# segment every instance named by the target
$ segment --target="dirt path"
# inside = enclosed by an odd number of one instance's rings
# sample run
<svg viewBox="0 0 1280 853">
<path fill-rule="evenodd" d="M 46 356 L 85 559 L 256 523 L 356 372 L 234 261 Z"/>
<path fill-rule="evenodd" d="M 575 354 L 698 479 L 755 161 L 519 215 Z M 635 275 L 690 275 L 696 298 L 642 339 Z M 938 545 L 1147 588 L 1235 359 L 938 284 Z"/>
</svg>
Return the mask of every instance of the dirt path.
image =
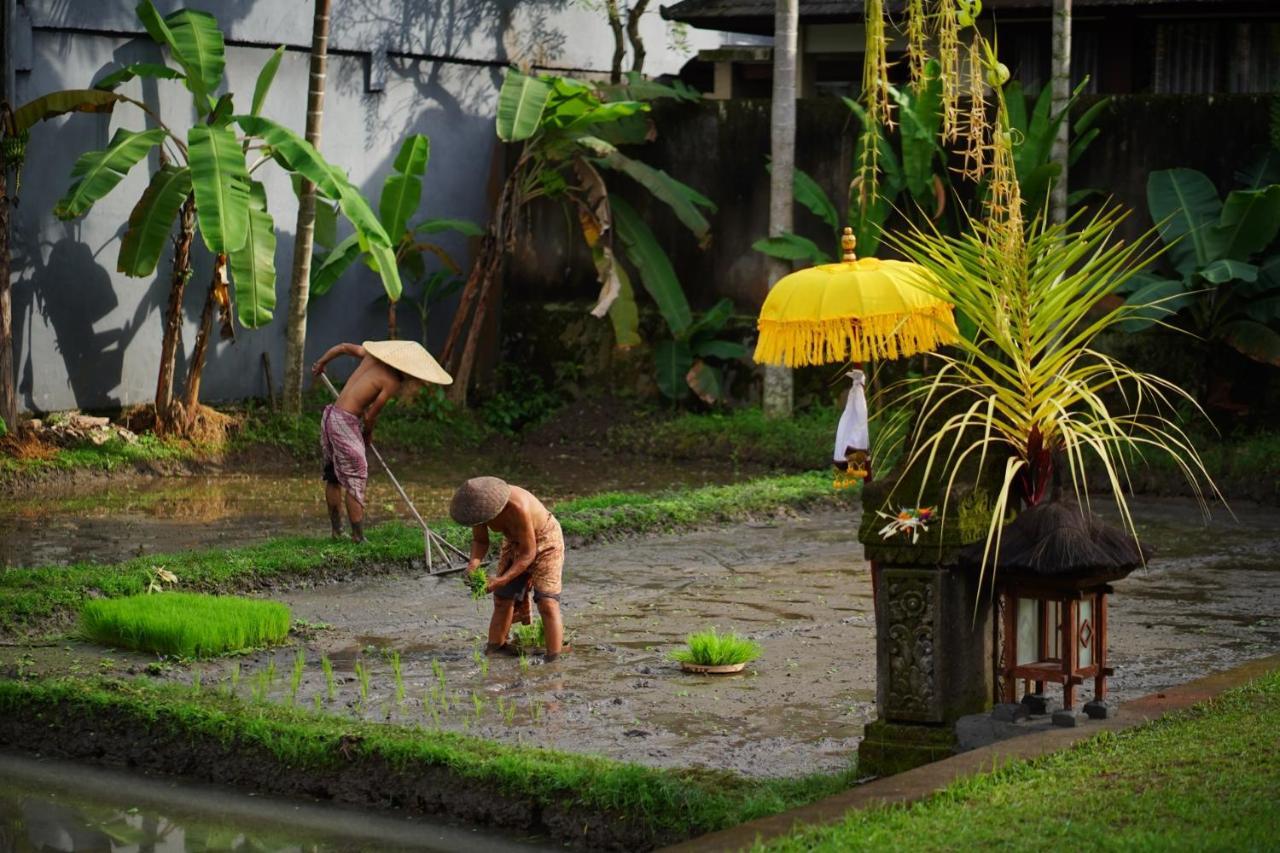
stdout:
<svg viewBox="0 0 1280 853">
<path fill-rule="evenodd" d="M 874 711 L 874 640 L 868 568 L 854 539 L 856 516 L 825 511 L 798 519 L 642 539 L 570 550 L 566 570 L 565 615 L 576 649 L 553 665 L 479 656 L 490 603 L 470 601 L 458 578 L 386 577 L 299 590 L 280 596 L 303 621 L 329 624 L 305 645 L 306 662 L 295 701 L 340 713 L 462 730 L 497 740 L 537 744 L 662 766 L 700 766 L 756 775 L 798 775 L 844 767 Z M 1133 505 L 1145 538 L 1160 551 L 1149 568 L 1119 583 L 1113 599 L 1111 657 L 1118 671 L 1111 683 L 1117 699 L 1132 698 L 1280 648 L 1280 514 L 1271 508 L 1237 507 L 1238 525 L 1222 515 L 1207 529 L 1188 500 L 1141 499 Z M 765 655 L 742 675 L 716 678 L 685 675 L 665 658 L 687 632 L 711 625 L 737 629 L 761 641 Z M 235 668 L 239 693 L 287 703 L 295 650 L 285 649 L 201 666 L 203 685 L 228 687 Z M 38 670 L 95 669 L 100 650 L 78 644 L 36 651 Z M 328 700 L 320 656 L 328 655 L 335 669 L 334 700 Z M 116 667 L 145 667 L 147 658 L 112 653 Z M 398 703 L 392 652 L 398 655 L 405 698 Z M 356 661 L 370 676 L 363 699 Z M 175 668 L 168 676 L 188 680 L 188 672 Z"/>
</svg>

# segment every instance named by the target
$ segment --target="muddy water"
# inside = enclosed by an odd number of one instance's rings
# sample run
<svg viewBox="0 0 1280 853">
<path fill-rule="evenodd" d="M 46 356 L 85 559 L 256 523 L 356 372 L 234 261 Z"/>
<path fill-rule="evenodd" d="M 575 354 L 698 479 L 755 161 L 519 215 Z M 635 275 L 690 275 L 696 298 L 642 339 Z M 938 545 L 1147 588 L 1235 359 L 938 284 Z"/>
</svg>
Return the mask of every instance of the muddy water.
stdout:
<svg viewBox="0 0 1280 853">
<path fill-rule="evenodd" d="M 539 744 L 662 766 L 704 766 L 754 775 L 793 775 L 844 768 L 874 710 L 874 635 L 868 570 L 853 539 L 856 519 L 848 514 L 822 513 L 794 520 L 643 539 L 570 551 L 565 572 L 565 617 L 575 650 L 555 664 L 478 657 L 489 612 L 487 602 L 470 602 L 457 579 L 385 578 L 298 591 L 284 596 L 298 617 L 331 625 L 312 640 L 297 703 L 315 703 L 332 712 L 437 725 L 510 742 Z M 1237 507 L 1238 524 L 1223 516 L 1206 528 L 1192 503 L 1141 499 L 1134 505 L 1145 537 L 1162 552 L 1149 568 L 1118 584 L 1112 611 L 1113 692 L 1122 701 L 1280 648 L 1280 516 L 1272 509 Z M 742 675 L 723 677 L 685 675 L 665 658 L 687 632 L 711 625 L 735 628 L 761 641 L 765 654 Z M 293 653 L 278 652 L 276 687 L 251 686 L 269 663 L 266 655 L 244 662 L 240 692 L 263 690 L 286 702 Z M 335 667 L 334 699 L 330 702 L 318 657 L 328 655 Z M 399 657 L 403 701 L 398 701 L 393 653 Z M 369 676 L 363 697 L 356 660 Z M 228 677 L 225 670 L 206 673 L 205 682 Z"/>
<path fill-rule="evenodd" d="M 304 533 L 321 534 L 328 530 L 319 470 L 312 464 L 278 464 L 246 470 L 239 467 L 215 475 L 130 481 L 85 488 L 42 488 L 20 498 L 0 499 L 0 566 L 36 566 L 84 561 L 113 562 L 145 554 L 244 544 L 275 536 Z M 425 518 L 445 516 L 448 498 L 460 480 L 482 473 L 495 474 L 525 485 L 552 501 L 608 490 L 650 491 L 674 486 L 729 482 L 755 473 L 727 465 L 618 458 L 595 450 L 570 454 L 553 448 L 532 452 L 518 449 L 496 460 L 474 452 L 443 452 L 425 457 L 387 458 Z M 367 497 L 370 523 L 393 517 L 410 517 L 387 478 L 374 462 Z"/>
<path fill-rule="evenodd" d="M 517 851 L 541 849 L 532 841 L 414 819 L 390 817 L 338 807 L 247 795 L 212 786 L 192 784 L 58 761 L 42 761 L 0 753 L 0 850 L 14 853 L 76 851 L 182 853 L 210 853 L 233 850 L 326 853 L 345 851 Z"/>
<path fill-rule="evenodd" d="M 854 539 L 856 516 L 825 512 L 804 517 L 570 550 L 565 571 L 564 613 L 575 650 L 554 664 L 480 656 L 490 603 L 471 601 L 457 578 L 385 577 L 293 591 L 280 596 L 302 620 L 329 625 L 308 636 L 297 694 L 290 688 L 296 648 L 197 666 L 204 689 L 234 689 L 246 698 L 313 706 L 325 712 L 463 731 L 506 742 L 542 745 L 662 766 L 701 766 L 766 777 L 843 769 L 874 712 L 874 639 L 868 568 Z M 1191 502 L 1139 499 L 1133 504 L 1144 538 L 1160 551 L 1150 567 L 1117 584 L 1111 608 L 1112 691 L 1121 701 L 1280 649 L 1280 514 L 1272 508 L 1236 507 L 1238 523 L 1222 515 L 1206 528 Z M 689 676 L 665 659 L 686 633 L 711 625 L 737 629 L 761 641 L 765 654 L 740 676 Z M 74 643 L 30 651 L 26 666 L 49 671 L 142 670 L 148 659 L 113 652 L 109 664 L 100 663 L 101 650 Z M 161 676 L 190 682 L 191 671 L 162 667 Z M 320 661 L 323 655 L 333 664 L 332 699 Z M 19 650 L 0 649 L 0 665 L 12 661 Z"/>
</svg>

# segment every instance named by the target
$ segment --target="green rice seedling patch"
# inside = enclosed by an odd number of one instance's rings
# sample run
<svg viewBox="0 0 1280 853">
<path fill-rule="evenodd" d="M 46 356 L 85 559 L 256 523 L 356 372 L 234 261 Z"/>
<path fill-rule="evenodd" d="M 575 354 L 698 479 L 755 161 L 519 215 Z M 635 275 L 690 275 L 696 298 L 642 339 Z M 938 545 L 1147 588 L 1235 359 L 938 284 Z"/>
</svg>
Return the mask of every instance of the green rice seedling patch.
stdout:
<svg viewBox="0 0 1280 853">
<path fill-rule="evenodd" d="M 759 657 L 762 652 L 760 645 L 756 642 L 732 632 L 721 634 L 713 628 L 707 631 L 693 633 L 686 637 L 686 647 L 672 652 L 671 658 L 679 662 L 707 666 L 723 666 L 749 663 Z"/>
<path fill-rule="evenodd" d="M 288 607 L 275 602 L 234 597 L 172 592 L 88 601 L 81 609 L 80 630 L 86 638 L 101 644 L 186 658 L 205 658 L 282 642 L 288 635 L 291 617 Z"/>
</svg>

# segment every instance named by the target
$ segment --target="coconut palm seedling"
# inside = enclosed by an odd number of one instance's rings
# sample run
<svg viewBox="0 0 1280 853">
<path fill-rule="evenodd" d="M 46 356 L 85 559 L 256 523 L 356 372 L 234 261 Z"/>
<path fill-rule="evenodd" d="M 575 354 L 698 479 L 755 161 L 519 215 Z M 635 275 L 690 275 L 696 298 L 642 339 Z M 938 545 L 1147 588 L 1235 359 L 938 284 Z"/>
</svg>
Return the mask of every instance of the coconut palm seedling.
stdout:
<svg viewBox="0 0 1280 853">
<path fill-rule="evenodd" d="M 692 633 L 686 636 L 686 646 L 671 653 L 671 658 L 677 662 L 705 666 L 725 666 L 743 664 L 756 660 L 763 651 L 758 643 L 732 631 L 722 634 L 715 628 L 705 631 Z"/>
</svg>

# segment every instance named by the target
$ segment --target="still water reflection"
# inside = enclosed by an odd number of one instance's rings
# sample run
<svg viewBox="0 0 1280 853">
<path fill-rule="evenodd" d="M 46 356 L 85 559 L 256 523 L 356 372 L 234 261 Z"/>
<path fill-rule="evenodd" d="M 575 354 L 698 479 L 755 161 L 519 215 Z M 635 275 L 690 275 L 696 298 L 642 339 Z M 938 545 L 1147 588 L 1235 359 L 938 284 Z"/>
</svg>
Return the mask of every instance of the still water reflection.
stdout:
<svg viewBox="0 0 1280 853">
<path fill-rule="evenodd" d="M 207 851 L 261 851 L 265 853 L 336 853 L 350 851 L 497 851 L 537 849 L 531 840 L 510 838 L 467 828 L 373 814 L 333 806 L 259 797 L 218 788 L 57 761 L 38 760 L 0 753 L 0 853 L 203 853 Z"/>
</svg>

